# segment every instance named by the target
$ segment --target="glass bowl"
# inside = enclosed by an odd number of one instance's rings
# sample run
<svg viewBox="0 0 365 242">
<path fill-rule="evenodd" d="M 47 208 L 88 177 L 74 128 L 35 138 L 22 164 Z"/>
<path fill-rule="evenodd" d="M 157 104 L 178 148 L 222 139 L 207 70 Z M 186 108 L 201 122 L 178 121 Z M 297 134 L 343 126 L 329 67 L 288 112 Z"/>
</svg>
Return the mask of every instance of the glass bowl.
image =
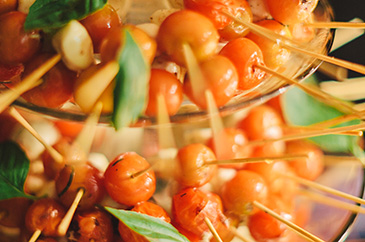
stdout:
<svg viewBox="0 0 365 242">
<path fill-rule="evenodd" d="M 277 78 L 272 77 L 266 79 L 258 86 L 253 89 L 239 95 L 235 97 L 223 107 L 219 108 L 219 112 L 223 115 L 227 115 L 254 105 L 260 104 L 285 91 L 288 85 Z M 294 79 L 300 80 L 304 79 L 316 71 L 320 63 L 313 58 L 292 52 L 289 60 L 283 67 L 282 74 Z M 63 119 L 77 121 L 83 121 L 88 116 L 72 103 L 68 103 L 59 109 L 52 109 L 44 107 L 36 106 L 19 98 L 14 104 L 18 106 L 41 114 Z M 125 5 L 130 6 L 130 10 L 126 13 L 125 22 L 137 23 L 149 22 L 148 18 L 152 12 L 161 7 L 161 1 L 151 1 L 141 8 L 141 4 L 146 2 L 139 0 L 126 1 Z M 182 123 L 191 122 L 192 120 L 207 119 L 208 115 L 206 111 L 198 108 L 188 100 L 185 100 L 177 114 L 170 117 L 171 123 Z M 326 29 L 316 29 L 315 38 L 306 44 L 307 48 L 315 52 L 320 53 L 327 54 L 330 49 L 333 39 L 333 31 Z M 314 21 L 326 22 L 333 20 L 333 12 L 331 7 L 327 0 L 320 0 L 318 5 L 314 12 Z M 155 118 L 141 116 L 136 126 L 146 126 L 157 123 Z M 100 119 L 100 123 L 110 123 L 111 114 L 103 114 Z"/>
</svg>

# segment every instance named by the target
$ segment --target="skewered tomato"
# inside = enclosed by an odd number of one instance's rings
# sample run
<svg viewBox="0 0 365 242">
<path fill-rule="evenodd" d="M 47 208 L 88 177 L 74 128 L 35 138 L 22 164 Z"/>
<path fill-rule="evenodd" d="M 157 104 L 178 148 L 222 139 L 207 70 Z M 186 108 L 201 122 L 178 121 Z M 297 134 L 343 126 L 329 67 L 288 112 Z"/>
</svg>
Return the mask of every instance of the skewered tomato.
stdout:
<svg viewBox="0 0 365 242">
<path fill-rule="evenodd" d="M 7 227 L 16 227 L 21 228 L 24 224 L 24 215 L 31 204 L 31 200 L 30 200 L 26 198 L 20 198 L 22 197 L 18 198 L 14 198 L 0 201 L 0 212 L 1 216 L 0 220 L 0 224 Z"/>
<path fill-rule="evenodd" d="M 182 85 L 175 75 L 167 71 L 160 69 L 152 69 L 149 84 L 149 90 L 148 101 L 147 106 L 145 111 L 146 115 L 151 116 L 157 116 L 158 112 L 158 95 L 161 95 L 162 98 L 164 98 L 168 114 L 173 115 L 177 113 L 183 100 Z"/>
<path fill-rule="evenodd" d="M 252 41 L 246 38 L 238 38 L 231 41 L 226 45 L 223 48 L 220 52 L 220 54 L 227 57 L 232 61 L 236 68 L 238 73 L 239 78 L 238 89 L 243 90 L 247 90 L 255 87 L 260 84 L 265 76 L 265 72 L 254 66 L 259 65 L 264 65 L 262 52 L 258 46 Z"/>
<path fill-rule="evenodd" d="M 154 170 L 149 170 L 150 164 L 145 159 L 134 152 L 127 152 L 119 155 L 110 163 L 104 174 L 105 180 L 105 186 L 107 191 L 111 198 L 119 203 L 131 206 L 143 201 L 147 201 L 154 193 L 156 186 L 156 180 Z"/>
<path fill-rule="evenodd" d="M 211 180 L 215 173 L 217 169 L 217 165 L 209 165 L 209 161 L 215 161 L 216 157 L 211 149 L 203 144 L 196 143 L 194 144 L 190 144 L 178 150 L 177 159 L 179 166 L 177 173 L 177 179 L 181 185 L 185 186 L 194 187 L 202 186 Z"/>
<path fill-rule="evenodd" d="M 175 62 L 180 65 L 186 65 L 185 58 L 183 49 L 183 45 L 186 44 L 190 46 L 196 58 L 200 61 L 207 58 L 215 53 L 218 45 L 219 35 L 213 23 L 205 16 L 196 12 L 188 10 L 180 10 L 169 15 L 161 24 L 157 37 L 158 48 Z"/>
<path fill-rule="evenodd" d="M 223 106 L 235 95 L 237 91 L 238 81 L 238 76 L 237 71 L 235 67 L 231 61 L 227 57 L 220 55 L 215 55 L 201 62 L 199 66 L 205 80 L 199 80 L 199 83 L 193 83 L 189 76 L 184 80 L 184 93 L 198 106 L 203 109 L 207 109 L 206 90 L 210 90 L 212 94 L 216 104 L 219 107 Z"/>
<path fill-rule="evenodd" d="M 29 60 L 38 50 L 40 45 L 40 41 L 41 37 L 38 31 L 33 31 L 25 32 L 24 27 L 24 23 L 26 18 L 26 14 L 17 11 L 13 11 L 4 14 L 0 16 L 0 63 L 11 65 L 12 64 L 23 63 Z"/>
<path fill-rule="evenodd" d="M 42 234 L 48 236 L 57 236 L 58 234 L 57 230 L 59 224 L 63 218 L 66 212 L 63 206 L 61 205 L 53 199 L 49 198 L 44 198 L 34 202 L 27 211 L 25 218 L 25 225 L 29 231 L 33 232 L 37 230 L 41 230 Z"/>
</svg>

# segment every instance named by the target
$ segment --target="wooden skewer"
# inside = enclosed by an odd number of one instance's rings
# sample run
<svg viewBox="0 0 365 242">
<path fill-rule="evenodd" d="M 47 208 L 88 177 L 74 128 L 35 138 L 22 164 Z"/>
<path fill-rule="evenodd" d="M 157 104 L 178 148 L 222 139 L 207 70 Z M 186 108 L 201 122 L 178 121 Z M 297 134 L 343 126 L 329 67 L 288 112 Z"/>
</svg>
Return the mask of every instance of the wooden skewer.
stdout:
<svg viewBox="0 0 365 242">
<path fill-rule="evenodd" d="M 282 176 L 286 177 L 295 181 L 308 187 L 316 189 L 327 193 L 341 197 L 355 202 L 361 204 L 365 204 L 365 200 L 364 200 L 360 198 L 337 190 L 318 183 L 302 178 L 292 175 L 281 173 L 277 173 L 280 174 Z"/>
<path fill-rule="evenodd" d="M 34 87 L 36 84 L 40 84 L 39 79 L 48 71 L 55 65 L 58 63 L 61 58 L 62 57 L 58 54 L 57 54 L 44 63 L 38 68 L 31 73 L 18 84 L 14 88 L 5 90 L 5 91 L 0 94 L 0 113 L 4 111 L 9 105 L 17 99 L 20 95 Z"/>
<path fill-rule="evenodd" d="M 334 207 L 350 211 L 354 213 L 358 213 L 365 214 L 365 208 L 362 207 L 354 204 L 351 204 L 326 196 L 316 193 L 301 189 L 302 190 L 298 191 L 299 195 L 301 195 L 306 197 L 316 202 L 320 203 Z"/>
<path fill-rule="evenodd" d="M 218 233 L 211 222 L 208 217 L 205 217 L 204 220 L 207 225 L 209 229 L 216 241 L 220 242 L 224 242 L 223 241 L 220 237 Z"/>
<path fill-rule="evenodd" d="M 323 160 L 325 165 L 330 165 L 336 163 L 344 162 L 345 159 L 345 162 L 361 162 L 361 159 L 358 158 L 354 156 L 338 156 L 324 155 L 324 159 Z"/>
<path fill-rule="evenodd" d="M 41 234 L 42 231 L 39 229 L 37 229 L 32 235 L 28 242 L 34 242 L 38 239 Z"/>
<path fill-rule="evenodd" d="M 276 42 L 280 42 L 281 46 L 289 50 L 309 56 L 323 61 L 349 69 L 362 74 L 365 74 L 365 66 L 347 61 L 339 59 L 322 54 L 307 50 L 302 47 L 295 47 L 299 45 L 290 39 L 284 38 L 280 35 L 276 35 L 269 33 L 273 31 L 267 30 L 269 29 L 264 30 L 260 28 L 255 24 L 243 21 L 230 14 L 226 12 L 221 12 L 232 19 L 237 22 L 248 28 L 253 32 L 270 40 Z"/>
<path fill-rule="evenodd" d="M 300 88 L 307 93 L 313 96 L 318 98 L 329 105 L 334 107 L 339 110 L 345 113 L 356 113 L 356 110 L 353 109 L 352 106 L 347 103 L 332 96 L 324 92 L 320 89 L 314 86 L 305 85 L 299 82 L 289 78 L 273 70 L 262 65 L 257 65 L 254 67 L 256 67 L 270 74 L 280 78 L 281 79 L 290 84 L 295 85 Z"/>
<path fill-rule="evenodd" d="M 290 132 L 294 131 L 298 133 L 302 132 L 315 131 L 323 130 L 323 128 L 314 126 L 286 126 L 282 128 Z M 345 131 L 337 134 L 341 135 L 358 136 L 360 137 L 363 136 L 363 131 L 355 131 L 349 130 L 351 131 Z"/>
<path fill-rule="evenodd" d="M 137 177 L 142 175 L 147 172 L 153 168 L 153 165 L 150 165 L 149 167 L 145 169 L 132 174 L 131 176 L 130 174 L 130 178 L 132 179 L 137 178 Z"/>
<path fill-rule="evenodd" d="M 60 223 L 58 227 L 58 234 L 61 236 L 67 235 L 66 234 L 73 217 L 76 210 L 85 192 L 85 190 L 84 188 L 80 188 L 77 193 L 73 202 L 70 207 L 65 216 Z"/>
<path fill-rule="evenodd" d="M 357 119 L 361 118 L 364 116 L 364 112 L 356 112 L 358 113 L 349 114 L 341 116 L 331 119 L 321 122 L 317 123 L 307 126 L 308 127 L 323 128 L 321 129 L 331 127 L 339 124 Z"/>
<path fill-rule="evenodd" d="M 286 225 L 295 232 L 304 238 L 310 241 L 319 242 L 323 242 L 325 241 L 312 234 L 295 224 L 288 220 L 283 218 L 278 214 L 273 211 L 262 204 L 254 200 L 253 205 L 263 211 L 272 216 L 278 220 Z"/>
<path fill-rule="evenodd" d="M 168 113 L 166 104 L 165 99 L 160 93 L 157 97 L 158 113 L 157 117 L 158 129 L 158 133 L 159 147 L 160 149 L 175 148 L 177 147 L 175 141 L 175 140 Z"/>
<path fill-rule="evenodd" d="M 231 232 L 238 238 L 244 242 L 255 242 L 255 241 L 248 237 L 246 237 L 239 233 L 235 227 L 231 226 L 230 229 Z"/>
<path fill-rule="evenodd" d="M 24 118 L 14 107 L 9 107 L 8 112 L 8 113 L 14 118 L 27 130 L 42 144 L 54 160 L 58 163 L 62 163 L 64 158 L 63 157 L 60 153 L 51 146 L 45 142 L 45 141 L 39 134 Z"/>
<path fill-rule="evenodd" d="M 344 127 L 332 128 L 328 129 L 318 130 L 306 132 L 300 133 L 302 134 L 287 135 L 280 138 L 272 139 L 267 139 L 250 141 L 247 145 L 250 145 L 255 146 L 264 144 L 268 142 L 284 141 L 288 141 L 302 139 L 331 134 L 336 134 L 348 131 L 364 130 L 365 128 L 365 124 L 363 123 L 361 124 L 355 125 L 351 125 Z"/>
<path fill-rule="evenodd" d="M 364 29 L 365 27 L 365 23 L 357 22 L 337 22 L 331 21 L 333 22 L 324 22 L 300 23 L 300 25 L 313 28 L 357 28 Z"/>
<path fill-rule="evenodd" d="M 259 157 L 241 158 L 225 160 L 210 161 L 205 163 L 204 165 L 213 165 L 226 164 L 245 163 L 252 163 L 263 162 L 270 163 L 277 160 L 288 160 L 299 159 L 304 158 L 302 159 L 308 158 L 308 155 L 306 154 L 300 154 L 294 155 L 289 154 L 285 155 L 272 157 Z"/>
</svg>

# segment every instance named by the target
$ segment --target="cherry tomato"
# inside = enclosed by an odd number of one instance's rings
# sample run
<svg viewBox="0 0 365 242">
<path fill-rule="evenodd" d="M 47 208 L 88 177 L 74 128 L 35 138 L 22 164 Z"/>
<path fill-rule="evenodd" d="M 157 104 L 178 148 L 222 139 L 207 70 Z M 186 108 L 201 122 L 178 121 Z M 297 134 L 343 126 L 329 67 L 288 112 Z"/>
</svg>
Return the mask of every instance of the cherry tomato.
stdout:
<svg viewBox="0 0 365 242">
<path fill-rule="evenodd" d="M 219 35 L 213 23 L 205 16 L 196 12 L 188 10 L 181 10 L 171 14 L 164 20 L 160 26 L 157 38 L 158 48 L 175 62 L 180 65 L 185 66 L 185 56 L 183 50 L 183 45 L 188 43 L 198 61 L 201 61 L 214 54 L 218 46 Z"/>
<path fill-rule="evenodd" d="M 237 71 L 235 67 L 231 61 L 227 57 L 220 55 L 215 55 L 205 60 L 200 63 L 200 69 L 205 79 L 201 81 L 202 82 L 195 84 L 201 87 L 197 90 L 194 90 L 194 85 L 189 77 L 184 80 L 184 93 L 198 106 L 203 109 L 207 109 L 208 104 L 207 103 L 205 91 L 207 90 L 211 91 L 216 104 L 219 107 L 223 106 L 235 95 L 237 91 L 238 81 L 238 76 Z"/>
<path fill-rule="evenodd" d="M 66 165 L 61 171 L 59 175 L 56 180 L 56 190 L 58 194 L 60 200 L 65 206 L 69 207 L 74 200 L 79 189 L 84 189 L 84 194 L 78 206 L 78 210 L 85 210 L 91 208 L 96 204 L 100 202 L 103 198 L 105 193 L 104 188 L 104 181 L 101 173 L 94 167 L 86 163 L 82 162 L 78 162 L 71 165 Z"/>
<path fill-rule="evenodd" d="M 201 242 L 201 236 L 195 234 L 183 228 L 179 225 L 175 225 L 174 223 L 174 227 L 183 235 L 191 242 Z"/>
<path fill-rule="evenodd" d="M 91 241 L 98 242 L 113 242 L 113 227 L 110 215 L 103 211 L 95 209 L 88 211 L 84 211 L 80 213 L 76 214 L 74 219 L 77 223 L 78 227 L 77 234 L 77 242 L 87 242 Z"/>
<path fill-rule="evenodd" d="M 24 224 L 24 215 L 27 211 L 29 207 L 31 204 L 31 200 L 30 200 L 26 198 L 20 198 L 13 198 L 4 200 L 0 200 L 0 214 L 2 215 L 0 219 L 0 224 L 7 227 L 16 227 L 21 228 Z"/>
<path fill-rule="evenodd" d="M 149 84 L 149 90 L 148 101 L 147 106 L 145 111 L 146 115 L 151 116 L 157 116 L 158 112 L 158 95 L 160 95 L 164 98 L 168 114 L 173 115 L 177 113 L 183 100 L 182 85 L 175 75 L 167 71 L 160 69 L 152 69 Z"/>
<path fill-rule="evenodd" d="M 313 17 L 312 15 L 306 19 L 302 21 L 302 22 L 298 24 L 290 25 L 289 28 L 291 32 L 292 36 L 294 40 L 306 43 L 312 40 L 315 36 L 316 32 L 315 28 L 301 24 L 304 23 L 312 23 L 314 22 Z"/>
<path fill-rule="evenodd" d="M 232 61 L 236 68 L 238 73 L 239 78 L 238 89 L 243 90 L 247 90 L 257 86 L 261 83 L 265 76 L 265 72 L 254 66 L 257 65 L 264 65 L 262 52 L 257 44 L 250 40 L 246 38 L 238 38 L 229 42 L 223 48 L 220 52 L 220 54 L 227 57 Z"/>
<path fill-rule="evenodd" d="M 221 37 L 221 39 L 228 41 L 241 37 L 243 37 L 247 34 L 248 34 L 250 30 L 246 27 L 239 23 L 232 20 L 229 24 L 222 29 L 218 30 Z M 244 22 L 250 23 L 253 22 L 253 15 L 249 4 L 247 0 L 234 0 L 235 11 L 233 13 L 234 17 Z"/>
<path fill-rule="evenodd" d="M 18 1 L 16 0 L 2 0 L 0 4 L 0 15 L 1 15 L 8 12 L 13 11 L 15 11 L 17 9 Z"/>
<path fill-rule="evenodd" d="M 227 12 L 231 13 L 234 11 L 233 6 L 232 7 L 234 1 L 232 0 L 184 0 L 184 5 L 186 9 L 188 9 L 199 12 L 209 18 L 213 23 L 217 29 L 219 29 L 223 28 L 233 21 L 227 16 L 222 13 L 223 12 Z"/>
<path fill-rule="evenodd" d="M 72 98 L 73 86 L 76 79 L 76 73 L 71 71 L 65 67 L 63 63 L 59 61 L 59 63 L 49 70 L 42 78 L 43 82 L 38 86 L 24 93 L 22 97 L 29 102 L 36 105 L 45 107 L 56 108 L 61 106 Z M 28 75 L 42 64 L 52 56 L 44 53 L 36 57 L 30 62 L 25 66 L 24 76 Z"/>
<path fill-rule="evenodd" d="M 58 242 L 54 239 L 49 237 L 47 238 L 38 239 L 37 242 Z"/>
<path fill-rule="evenodd" d="M 177 172 L 177 179 L 180 184 L 184 186 L 195 187 L 201 186 L 207 183 L 212 179 L 215 174 L 217 170 L 217 165 L 206 165 L 211 161 L 215 161 L 216 158 L 212 150 L 208 147 L 204 145 L 199 143 L 190 144 L 179 149 L 177 156 L 177 160 L 179 165 L 179 168 Z"/>
<path fill-rule="evenodd" d="M 280 237 L 285 229 L 284 225 L 275 218 L 268 214 L 263 211 L 258 211 L 258 212 L 250 216 L 249 215 L 248 223 L 248 227 L 252 236 L 258 241 L 277 238 Z"/>
<path fill-rule="evenodd" d="M 220 222 L 226 220 L 221 209 L 221 203 L 220 198 L 218 201 L 216 196 L 213 197 L 208 195 L 207 196 L 208 192 L 204 192 L 196 188 L 187 188 L 182 190 L 173 196 L 172 212 L 175 222 L 184 229 L 196 235 L 201 236 L 204 232 L 208 232 L 210 230 L 203 219 L 208 218 L 212 223 L 215 228 Z"/>
<path fill-rule="evenodd" d="M 63 120 L 57 120 L 53 122 L 62 135 L 63 136 L 69 137 L 72 138 L 76 138 L 81 131 L 84 126 L 82 123 L 78 122 Z"/>
<path fill-rule="evenodd" d="M 143 201 L 147 201 L 153 194 L 156 188 L 156 180 L 154 170 L 146 170 L 151 166 L 145 159 L 134 152 L 127 152 L 119 155 L 110 163 L 104 174 L 105 180 L 105 186 L 107 191 L 111 198 L 119 203 L 131 206 Z M 134 177 L 138 172 L 143 172 L 135 177 Z"/>
<path fill-rule="evenodd" d="M 163 220 L 168 223 L 172 222 L 171 221 L 170 217 L 164 209 L 158 205 L 151 202 L 144 201 L 144 202 L 137 203 L 132 209 L 132 211 L 152 216 Z M 122 222 L 120 221 L 118 225 L 118 229 L 119 233 L 123 240 L 124 241 L 145 242 L 149 241 L 145 238 L 145 237 L 137 233 L 132 230 Z"/>
<path fill-rule="evenodd" d="M 119 16 L 115 10 L 110 4 L 106 4 L 103 8 L 93 13 L 80 21 L 84 26 L 87 30 L 93 42 L 94 51 L 99 54 L 100 50 L 100 46 L 103 39 L 107 34 L 110 30 L 112 28 L 120 25 L 121 23 Z"/>
<path fill-rule="evenodd" d="M 307 154 L 308 158 L 295 159 L 287 163 L 294 169 L 295 173 L 300 177 L 311 180 L 315 180 L 322 172 L 324 168 L 323 157 L 324 155 L 322 150 L 315 145 L 307 141 L 301 140 L 296 141 L 292 141 L 288 142 L 287 141 L 286 150 L 288 154 Z"/>
<path fill-rule="evenodd" d="M 207 146 L 211 148 L 214 152 L 218 160 L 225 160 L 243 158 L 248 158 L 251 154 L 251 147 L 247 146 L 248 141 L 247 136 L 243 130 L 234 128 L 224 128 L 222 132 L 215 137 L 210 138 L 207 142 Z M 236 163 L 238 164 L 222 164 L 218 166 L 229 168 L 234 168 L 238 169 L 242 168 L 246 165 L 241 163 L 242 164 Z"/>
<path fill-rule="evenodd" d="M 34 31 L 24 32 L 24 23 L 26 18 L 26 14 L 17 11 L 13 11 L 4 14 L 0 16 L 0 62 L 4 64 L 10 65 L 19 63 L 23 63 L 29 60 L 38 50 L 40 46 L 40 41 L 41 37 L 38 31 Z"/>
<path fill-rule="evenodd" d="M 65 208 L 53 199 L 49 198 L 44 198 L 34 202 L 29 208 L 25 216 L 25 225 L 29 231 L 33 232 L 37 230 L 41 230 L 43 235 L 48 236 L 57 236 L 58 234 L 57 230 L 59 224 L 65 215 L 66 213 Z"/>
<path fill-rule="evenodd" d="M 271 69 L 275 69 L 285 64 L 288 60 L 290 56 L 290 51 L 286 49 L 281 47 L 278 43 L 271 41 L 266 38 L 262 37 L 251 32 L 246 37 L 253 41 L 259 46 L 263 53 L 264 59 L 265 64 Z M 291 34 L 287 26 L 285 26 L 278 22 L 274 20 L 263 20 L 256 23 L 258 25 L 265 28 L 269 29 L 275 33 L 283 36 L 291 39 Z"/>
<path fill-rule="evenodd" d="M 15 78 L 20 77 L 24 70 L 24 65 L 20 63 L 19 64 L 13 65 L 6 65 L 0 64 L 0 81 L 11 81 L 11 79 Z"/>
<path fill-rule="evenodd" d="M 287 25 L 299 23 L 308 18 L 308 17 L 313 11 L 317 5 L 318 0 L 266 0 L 266 4 L 268 8 L 270 13 L 274 19 L 282 23 Z"/>
<path fill-rule="evenodd" d="M 151 64 L 155 56 L 157 47 L 156 41 L 148 35 L 142 30 L 135 26 L 131 25 L 125 25 L 118 28 L 114 28 L 110 30 L 101 43 L 100 52 L 101 61 L 106 63 L 108 61 L 117 59 L 119 55 L 119 52 L 123 46 L 124 36 L 124 30 L 126 29 L 130 31 L 133 38 L 140 48 L 146 60 L 146 62 Z"/>
<path fill-rule="evenodd" d="M 221 195 L 225 208 L 230 211 L 237 215 L 241 216 L 245 214 L 252 214 L 258 211 L 258 209 L 252 207 L 251 202 L 256 201 L 265 204 L 268 198 L 269 191 L 266 182 L 262 176 L 254 172 L 246 170 L 239 170 L 233 178 L 227 182 L 222 186 Z"/>
<path fill-rule="evenodd" d="M 0 113 L 0 142 L 6 141 L 11 139 L 11 137 L 18 124 L 18 122 L 12 117 L 8 114 L 4 112 L 2 113 Z"/>
</svg>

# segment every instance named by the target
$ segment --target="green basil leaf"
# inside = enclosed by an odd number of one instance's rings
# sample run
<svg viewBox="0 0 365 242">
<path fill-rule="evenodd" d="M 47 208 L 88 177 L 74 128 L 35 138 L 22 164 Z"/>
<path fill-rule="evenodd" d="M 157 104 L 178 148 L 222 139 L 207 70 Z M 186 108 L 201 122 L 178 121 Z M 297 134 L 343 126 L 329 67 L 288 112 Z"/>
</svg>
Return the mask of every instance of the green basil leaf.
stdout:
<svg viewBox="0 0 365 242">
<path fill-rule="evenodd" d="M 65 25 L 72 20 L 79 20 L 104 7 L 108 0 L 36 0 L 29 10 L 24 26 L 25 30 L 42 29 L 48 29 L 59 28 Z"/>
<path fill-rule="evenodd" d="M 0 144 L 0 200 L 13 198 L 16 197 L 22 197 L 35 198 L 24 193 L 24 185 L 29 169 L 29 160 L 23 150 L 19 146 L 18 144 L 8 141 L 10 142 L 4 142 Z"/>
<path fill-rule="evenodd" d="M 131 211 L 114 209 L 115 208 L 105 207 L 105 209 L 131 229 L 136 232 L 146 237 L 149 241 L 158 242 L 190 242 L 187 238 L 178 232 L 176 228 L 171 225 L 171 224 L 166 222 L 161 219 L 151 216 Z"/>
<path fill-rule="evenodd" d="M 307 126 L 316 123 L 335 118 L 344 115 L 340 111 L 321 102 L 306 93 L 297 87 L 293 87 L 284 94 L 281 101 L 282 101 L 283 114 L 287 122 L 292 125 Z M 316 137 L 310 139 L 325 151 L 340 153 L 353 153 L 357 148 L 359 138 L 354 136 L 338 135 L 325 135 Z M 346 122 L 336 126 L 337 127 L 359 124 L 361 120 L 355 120 L 348 122 Z M 317 83 L 315 75 L 314 75 L 306 81 L 312 83 Z"/>
<path fill-rule="evenodd" d="M 124 32 L 124 44 L 120 52 L 118 61 L 120 69 L 116 77 L 116 82 L 114 90 L 114 108 L 112 118 L 113 125 L 117 129 L 128 126 L 136 121 L 140 115 L 145 109 L 148 92 L 148 85 L 150 74 L 150 69 L 139 47 L 133 38 L 129 30 L 125 29 Z"/>
</svg>

